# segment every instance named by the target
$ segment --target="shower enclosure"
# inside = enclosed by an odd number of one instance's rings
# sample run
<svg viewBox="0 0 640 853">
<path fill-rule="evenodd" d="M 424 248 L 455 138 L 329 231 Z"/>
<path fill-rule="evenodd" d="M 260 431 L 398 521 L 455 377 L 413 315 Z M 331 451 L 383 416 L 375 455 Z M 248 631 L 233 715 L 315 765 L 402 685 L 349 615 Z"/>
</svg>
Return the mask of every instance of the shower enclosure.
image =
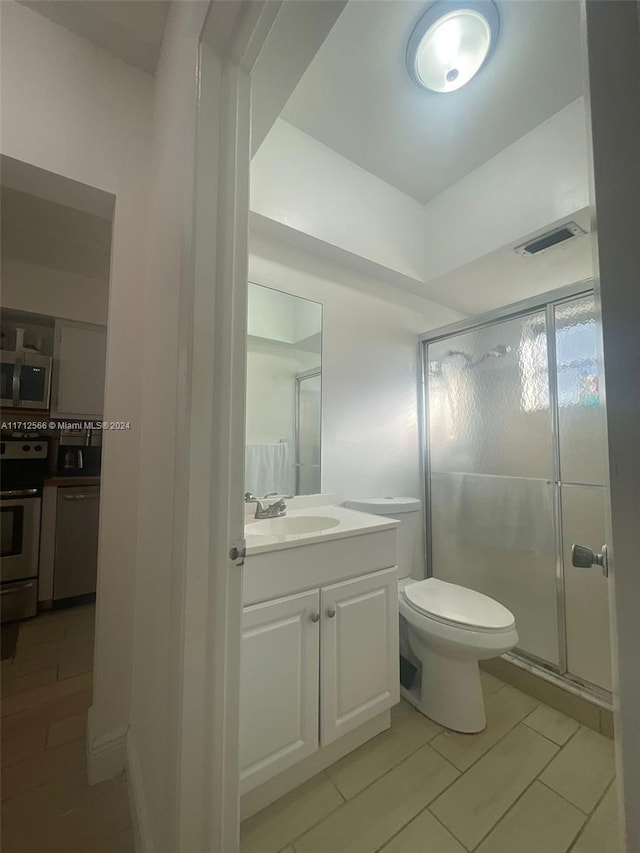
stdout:
<svg viewBox="0 0 640 853">
<path fill-rule="evenodd" d="M 295 410 L 296 414 L 295 433 L 295 455 L 296 487 L 295 494 L 299 495 L 320 493 L 321 489 L 320 477 L 321 445 L 321 386 L 321 370 L 313 369 L 296 375 L 296 393 Z"/>
<path fill-rule="evenodd" d="M 514 614 L 520 639 L 516 654 L 571 681 L 576 687 L 604 699 L 611 688 L 607 582 L 600 568 L 579 569 L 571 566 L 572 543 L 586 544 L 599 551 L 605 539 L 606 434 L 603 401 L 598 384 L 598 315 L 590 282 L 424 335 L 424 431 L 428 570 L 433 576 L 483 592 L 506 605 Z"/>
</svg>

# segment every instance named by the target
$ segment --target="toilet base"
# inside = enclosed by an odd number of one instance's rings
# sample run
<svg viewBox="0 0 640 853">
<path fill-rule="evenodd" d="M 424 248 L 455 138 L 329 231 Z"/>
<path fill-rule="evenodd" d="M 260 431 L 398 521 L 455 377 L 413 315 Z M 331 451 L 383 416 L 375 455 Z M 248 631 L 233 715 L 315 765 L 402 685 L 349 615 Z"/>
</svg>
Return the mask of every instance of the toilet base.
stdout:
<svg viewBox="0 0 640 853">
<path fill-rule="evenodd" d="M 474 659 L 462 659 L 444 656 L 422 645 L 419 656 L 422 665 L 420 694 L 410 691 L 403 692 L 407 699 L 423 714 L 446 728 L 463 733 L 478 733 L 486 727 L 486 718 L 478 662 Z"/>
</svg>

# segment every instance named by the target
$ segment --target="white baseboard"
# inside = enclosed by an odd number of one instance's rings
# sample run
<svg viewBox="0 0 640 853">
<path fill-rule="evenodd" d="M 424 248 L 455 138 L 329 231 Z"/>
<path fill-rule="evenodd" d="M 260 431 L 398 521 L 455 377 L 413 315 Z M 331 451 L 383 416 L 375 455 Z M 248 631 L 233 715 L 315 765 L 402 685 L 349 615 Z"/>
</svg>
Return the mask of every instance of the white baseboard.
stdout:
<svg viewBox="0 0 640 853">
<path fill-rule="evenodd" d="M 86 756 L 88 781 L 89 785 L 95 785 L 112 778 L 125 771 L 127 750 L 126 751 L 127 731 L 126 727 L 96 737 L 92 732 L 91 715 L 90 711 L 87 727 Z"/>
<path fill-rule="evenodd" d="M 142 783 L 140 766 L 133 731 L 129 729 L 126 745 L 126 750 L 129 797 L 133 822 L 135 849 L 137 853 L 155 853 L 155 847 L 153 843 L 149 826 L 148 812 Z"/>
</svg>

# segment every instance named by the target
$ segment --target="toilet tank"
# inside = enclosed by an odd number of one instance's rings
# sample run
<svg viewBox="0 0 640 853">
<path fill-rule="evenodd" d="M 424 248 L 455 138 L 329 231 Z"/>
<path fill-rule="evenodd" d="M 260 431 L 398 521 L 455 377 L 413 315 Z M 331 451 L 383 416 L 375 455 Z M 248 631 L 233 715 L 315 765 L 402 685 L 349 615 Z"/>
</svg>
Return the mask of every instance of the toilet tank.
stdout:
<svg viewBox="0 0 640 853">
<path fill-rule="evenodd" d="M 411 576 L 421 579 L 424 575 L 424 569 L 421 558 L 422 549 L 421 545 L 422 523 L 421 503 L 419 499 L 407 497 L 384 497 L 344 501 L 344 506 L 348 508 L 377 515 L 382 515 L 396 520 L 400 522 L 397 532 L 397 553 L 398 573 L 400 578 Z"/>
</svg>

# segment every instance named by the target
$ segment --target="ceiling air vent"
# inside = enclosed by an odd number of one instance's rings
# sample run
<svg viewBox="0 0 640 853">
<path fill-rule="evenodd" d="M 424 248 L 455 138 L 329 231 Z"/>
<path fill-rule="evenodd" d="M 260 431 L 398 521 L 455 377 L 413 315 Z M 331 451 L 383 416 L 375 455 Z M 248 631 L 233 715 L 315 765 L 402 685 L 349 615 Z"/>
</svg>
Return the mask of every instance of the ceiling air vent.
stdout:
<svg viewBox="0 0 640 853">
<path fill-rule="evenodd" d="M 574 222 L 569 222 L 548 232 L 537 236 L 526 243 L 515 248 L 516 252 L 521 255 L 530 256 L 541 253 L 548 249 L 565 242 L 575 237 L 586 233 L 583 229 Z"/>
</svg>

